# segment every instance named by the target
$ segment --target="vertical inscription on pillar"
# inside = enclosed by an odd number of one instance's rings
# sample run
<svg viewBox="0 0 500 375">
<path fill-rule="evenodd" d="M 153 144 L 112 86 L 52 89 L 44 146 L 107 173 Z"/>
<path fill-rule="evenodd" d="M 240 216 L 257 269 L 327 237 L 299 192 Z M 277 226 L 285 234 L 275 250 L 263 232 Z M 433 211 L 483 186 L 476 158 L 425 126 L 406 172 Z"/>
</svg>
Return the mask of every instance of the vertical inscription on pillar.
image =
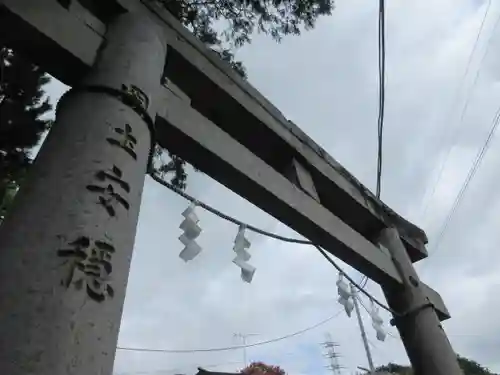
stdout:
<svg viewBox="0 0 500 375">
<path fill-rule="evenodd" d="M 95 178 L 102 184 L 95 184 L 87 185 L 87 190 L 98 194 L 98 203 L 103 206 L 109 215 L 113 217 L 116 216 L 116 210 L 119 205 L 129 211 L 130 205 L 126 199 L 122 194 L 120 190 L 124 191 L 126 193 L 130 193 L 130 187 L 128 183 L 122 179 L 123 172 L 118 167 L 114 165 L 110 171 L 100 171 L 96 173 Z"/>
<path fill-rule="evenodd" d="M 112 145 L 122 148 L 126 152 L 135 160 L 137 160 L 137 155 L 135 149 L 137 142 L 137 138 L 133 135 L 131 126 L 126 123 L 124 128 L 114 128 L 113 130 L 117 135 L 119 139 L 108 137 L 107 142 Z"/>
<path fill-rule="evenodd" d="M 66 247 L 58 250 L 57 255 L 64 260 L 63 265 L 70 263 L 66 277 L 60 283 L 67 288 L 73 286 L 78 290 L 85 288 L 87 295 L 92 299 L 98 302 L 102 302 L 108 297 L 114 297 L 114 291 L 109 282 L 112 271 L 112 256 L 115 252 L 115 248 L 110 242 L 101 240 L 94 240 L 87 236 L 80 236 L 75 240 L 68 243 Z M 130 207 L 127 197 L 130 192 L 130 184 L 123 179 L 123 171 L 114 164 L 110 170 L 100 170 L 94 175 L 95 183 L 87 184 L 86 189 L 97 195 L 97 203 L 103 207 L 109 216 L 113 217 L 117 216 L 117 211 L 120 206 L 128 211 Z M 123 127 L 114 127 L 112 130 L 114 134 L 106 139 L 109 144 L 120 148 L 137 161 L 137 155 L 136 151 L 137 141 L 130 124 L 126 123 Z M 122 89 L 132 106 L 147 109 L 149 105 L 149 98 L 139 89 L 133 85 L 127 86 L 122 84 Z"/>
<path fill-rule="evenodd" d="M 57 250 L 57 255 L 64 260 L 63 265 L 70 263 L 67 276 L 62 280 L 61 284 L 68 288 L 73 285 L 78 291 L 85 288 L 87 295 L 92 299 L 98 302 L 102 302 L 108 297 L 114 297 L 114 291 L 109 282 L 112 269 L 111 258 L 115 250 L 114 246 L 107 241 L 97 240 L 93 240 L 86 236 L 80 236 L 75 240 L 67 244 L 65 248 Z"/>
</svg>

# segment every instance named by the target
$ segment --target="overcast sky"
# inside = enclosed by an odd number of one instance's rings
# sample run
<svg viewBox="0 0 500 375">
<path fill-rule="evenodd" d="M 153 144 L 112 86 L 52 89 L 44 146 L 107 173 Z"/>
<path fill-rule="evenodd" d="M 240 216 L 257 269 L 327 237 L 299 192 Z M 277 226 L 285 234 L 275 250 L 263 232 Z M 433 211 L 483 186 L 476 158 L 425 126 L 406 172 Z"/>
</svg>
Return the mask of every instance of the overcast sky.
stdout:
<svg viewBox="0 0 500 375">
<path fill-rule="evenodd" d="M 496 136 L 438 248 L 434 247 L 441 227 L 492 124 L 499 101 L 500 26 L 494 30 L 500 14 L 500 2 L 493 1 L 466 79 L 462 79 L 487 6 L 487 0 L 438 0 L 431 2 L 400 0 L 387 2 L 387 97 L 382 198 L 391 207 L 428 231 L 430 257 L 417 266 L 423 280 L 441 293 L 453 316 L 444 326 L 456 351 L 500 373 L 500 320 L 495 317 L 500 307 L 497 291 L 500 283 L 499 223 L 500 142 Z M 246 338 L 249 343 L 276 338 L 309 327 L 340 311 L 335 284 L 338 274 L 317 252 L 306 246 L 286 244 L 251 234 L 251 263 L 258 268 L 251 285 L 241 282 L 238 269 L 232 262 L 232 244 L 238 228 L 199 210 L 203 232 L 198 241 L 204 249 L 201 255 L 187 265 L 178 258 L 181 212 L 188 206 L 186 201 L 147 178 L 119 342 L 122 347 L 185 349 L 223 347 L 242 343 L 234 334 L 259 334 Z M 253 43 L 237 53 L 248 69 L 250 82 L 370 189 L 375 188 L 377 113 L 377 1 L 339 0 L 333 16 L 321 19 L 315 30 L 285 40 L 279 46 L 265 36 L 256 36 Z M 320 344 L 328 331 L 337 345 L 345 375 L 367 364 L 356 320 L 342 313 L 327 324 L 292 338 L 247 350 L 248 361 L 259 360 L 282 366 L 289 374 L 327 374 Z M 167 375 L 178 373 L 194 374 L 198 365 L 221 371 L 234 371 L 243 367 L 243 350 L 194 354 L 139 353 L 118 351 L 114 373 L 125 375 L 144 374 Z M 200 200 L 249 223 L 286 235 L 297 235 L 271 217 L 206 176 L 192 172 L 189 176 L 188 192 Z M 392 362 L 409 363 L 399 339 L 390 337 L 383 343 L 377 342 L 367 314 L 363 312 L 376 366 Z M 47 90 L 55 102 L 65 88 L 55 81 Z M 379 287 L 371 282 L 367 289 L 382 299 Z M 437 186 L 437 177 L 443 160 L 447 160 Z M 461 122 L 461 113 L 467 99 L 469 104 Z M 360 275 L 346 266 L 347 270 L 359 280 Z M 396 329 L 389 327 L 390 332 L 397 337 Z"/>
</svg>

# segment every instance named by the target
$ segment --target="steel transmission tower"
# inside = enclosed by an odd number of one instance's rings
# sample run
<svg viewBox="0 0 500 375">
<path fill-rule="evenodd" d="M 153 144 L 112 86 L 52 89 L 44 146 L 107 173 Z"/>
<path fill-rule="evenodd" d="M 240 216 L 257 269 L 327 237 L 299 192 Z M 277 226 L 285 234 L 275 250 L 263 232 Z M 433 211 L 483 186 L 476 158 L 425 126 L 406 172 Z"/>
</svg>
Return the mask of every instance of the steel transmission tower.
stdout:
<svg viewBox="0 0 500 375">
<path fill-rule="evenodd" d="M 324 356 L 327 358 L 328 362 L 327 368 L 332 372 L 332 375 L 341 375 L 341 369 L 343 368 L 339 363 L 339 359 L 340 355 L 338 354 L 336 349 L 339 345 L 332 340 L 330 333 L 325 334 L 326 340 L 322 343 L 322 347 L 325 348 L 325 352 Z"/>
</svg>

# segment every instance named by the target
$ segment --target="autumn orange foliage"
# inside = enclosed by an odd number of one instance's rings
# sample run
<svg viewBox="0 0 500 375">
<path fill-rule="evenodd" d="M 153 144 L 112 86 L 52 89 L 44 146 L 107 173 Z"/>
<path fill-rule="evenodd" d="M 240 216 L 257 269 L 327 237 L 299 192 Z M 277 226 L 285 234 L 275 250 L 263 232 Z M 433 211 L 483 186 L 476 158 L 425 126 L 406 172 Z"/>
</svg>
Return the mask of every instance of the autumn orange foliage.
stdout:
<svg viewBox="0 0 500 375">
<path fill-rule="evenodd" d="M 241 375 L 286 375 L 286 372 L 278 366 L 267 365 L 261 362 L 254 362 L 241 371 Z"/>
</svg>

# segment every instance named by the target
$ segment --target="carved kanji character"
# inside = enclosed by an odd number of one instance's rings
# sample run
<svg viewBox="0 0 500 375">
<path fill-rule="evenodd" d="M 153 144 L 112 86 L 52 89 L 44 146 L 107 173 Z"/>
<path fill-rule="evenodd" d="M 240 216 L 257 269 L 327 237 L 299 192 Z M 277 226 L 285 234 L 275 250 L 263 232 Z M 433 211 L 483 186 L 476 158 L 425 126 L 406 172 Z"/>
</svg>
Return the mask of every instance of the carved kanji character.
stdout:
<svg viewBox="0 0 500 375">
<path fill-rule="evenodd" d="M 132 133 L 132 129 L 129 124 L 125 124 L 125 129 L 118 128 L 114 128 L 114 132 L 120 135 L 120 139 L 111 138 L 107 138 L 108 143 L 112 145 L 120 147 L 124 150 L 136 160 L 137 159 L 137 155 L 135 151 L 135 147 L 137 143 L 137 139 Z"/>
<path fill-rule="evenodd" d="M 122 179 L 122 172 L 118 167 L 114 166 L 110 172 L 104 171 L 99 171 L 95 176 L 97 180 L 106 183 L 103 185 L 87 185 L 87 189 L 92 192 L 99 193 L 98 201 L 106 210 L 110 216 L 116 216 L 116 204 L 121 204 L 127 211 L 130 207 L 128 201 L 119 193 L 115 187 L 118 186 L 127 193 L 131 192 L 129 184 Z"/>
<path fill-rule="evenodd" d="M 78 291 L 84 286 L 89 297 L 99 302 L 103 301 L 107 296 L 113 297 L 114 291 L 109 282 L 109 277 L 112 271 L 112 265 L 111 261 L 112 255 L 115 251 L 114 246 L 105 241 L 93 240 L 85 236 L 81 236 L 76 240 L 69 243 L 67 249 L 60 249 L 57 253 L 59 257 L 68 259 L 63 263 L 70 263 L 70 268 L 67 277 L 62 282 L 64 286 L 68 287 L 73 284 Z"/>
</svg>

